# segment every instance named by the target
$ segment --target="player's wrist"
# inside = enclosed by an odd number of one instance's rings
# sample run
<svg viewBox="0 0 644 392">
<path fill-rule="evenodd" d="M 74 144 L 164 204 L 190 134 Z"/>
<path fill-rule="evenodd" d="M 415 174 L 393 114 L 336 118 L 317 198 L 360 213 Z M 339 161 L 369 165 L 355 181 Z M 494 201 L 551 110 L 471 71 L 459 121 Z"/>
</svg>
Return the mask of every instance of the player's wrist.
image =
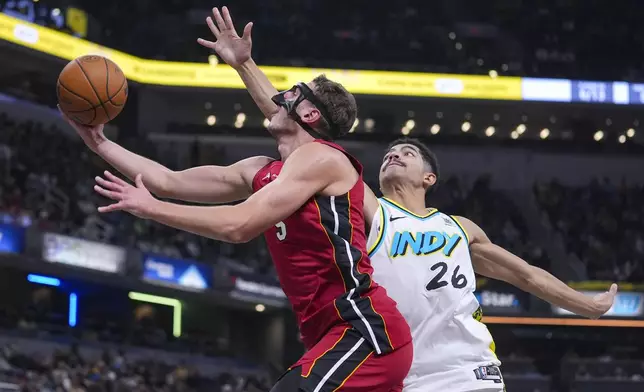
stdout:
<svg viewBox="0 0 644 392">
<path fill-rule="evenodd" d="M 258 68 L 254 61 L 252 57 L 249 57 L 249 59 L 245 61 L 234 67 L 233 67 L 236 71 L 240 73 L 245 72 L 251 72 L 254 68 Z"/>
<path fill-rule="evenodd" d="M 116 144 L 112 142 L 103 135 L 92 137 L 93 144 L 87 146 L 101 157 L 105 157 L 109 152 L 113 150 L 113 149 Z"/>
<path fill-rule="evenodd" d="M 168 203 L 158 199 L 156 197 L 152 196 L 143 204 L 140 212 L 142 218 L 150 220 L 156 220 L 162 217 L 161 214 L 163 211 L 164 205 L 168 204 Z"/>
</svg>

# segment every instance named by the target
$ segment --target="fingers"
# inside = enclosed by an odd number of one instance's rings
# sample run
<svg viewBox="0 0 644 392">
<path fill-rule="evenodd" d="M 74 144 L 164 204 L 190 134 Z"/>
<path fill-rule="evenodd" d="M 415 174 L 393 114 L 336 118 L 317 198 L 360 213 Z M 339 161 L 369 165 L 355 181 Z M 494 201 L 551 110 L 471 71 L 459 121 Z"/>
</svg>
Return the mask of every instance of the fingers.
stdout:
<svg viewBox="0 0 644 392">
<path fill-rule="evenodd" d="M 60 106 L 61 105 L 57 105 L 57 107 L 60 113 L 62 118 L 71 126 L 77 130 L 88 130 L 90 127 L 83 125 L 72 119 L 67 116 Z"/>
<path fill-rule="evenodd" d="M 116 211 L 123 210 L 125 206 L 123 202 L 117 202 L 119 203 L 110 204 L 112 205 L 98 207 L 98 211 L 101 213 L 106 213 Z"/>
<path fill-rule="evenodd" d="M 105 177 L 109 180 L 123 187 L 129 185 L 127 182 L 118 177 L 114 175 L 110 172 L 106 170 L 104 172 Z"/>
<path fill-rule="evenodd" d="M 218 8 L 215 7 L 213 10 L 213 14 L 219 31 L 225 30 L 227 27 Z"/>
<path fill-rule="evenodd" d="M 251 39 L 251 33 L 253 25 L 253 22 L 250 22 L 244 27 L 242 39 L 249 40 Z"/>
<path fill-rule="evenodd" d="M 618 290 L 618 285 L 614 283 L 613 283 L 610 288 L 609 291 L 612 294 L 616 294 Z"/>
<path fill-rule="evenodd" d="M 96 175 L 95 180 L 99 186 L 105 189 L 119 192 L 123 190 L 123 186 L 116 183 L 112 181 L 108 181 Z"/>
<path fill-rule="evenodd" d="M 226 26 L 228 29 L 235 30 L 233 22 L 231 15 L 227 6 L 224 6 L 222 9 L 223 14 L 223 18 Z"/>
<path fill-rule="evenodd" d="M 216 38 L 218 39 L 220 35 L 220 31 L 217 27 L 213 21 L 214 20 L 210 17 L 207 17 L 206 22 L 209 28 L 215 37 Z"/>
<path fill-rule="evenodd" d="M 111 191 L 102 187 L 98 185 L 94 185 L 94 190 L 101 195 L 105 197 L 113 200 L 120 201 L 122 200 L 123 195 L 121 192 L 115 191 Z"/>
<path fill-rule="evenodd" d="M 66 115 L 58 103 L 57 106 L 57 107 L 63 119 L 67 121 L 68 122 L 70 122 L 70 120 L 68 116 Z"/>
<path fill-rule="evenodd" d="M 215 49 L 215 47 L 216 43 L 211 41 L 205 40 L 201 38 L 198 38 L 197 41 L 199 44 L 207 48 L 211 49 Z"/>
</svg>

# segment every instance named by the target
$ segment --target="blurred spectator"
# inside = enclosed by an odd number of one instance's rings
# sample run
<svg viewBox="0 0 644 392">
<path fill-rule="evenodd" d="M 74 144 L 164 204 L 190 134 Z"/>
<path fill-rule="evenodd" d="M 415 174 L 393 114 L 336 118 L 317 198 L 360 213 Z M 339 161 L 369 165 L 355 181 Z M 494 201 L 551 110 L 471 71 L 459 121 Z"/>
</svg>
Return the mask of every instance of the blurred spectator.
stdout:
<svg viewBox="0 0 644 392">
<path fill-rule="evenodd" d="M 644 267 L 641 262 L 644 248 L 644 207 L 641 202 L 644 192 L 643 185 L 630 186 L 624 183 L 616 185 L 605 179 L 601 181 L 596 179 L 587 186 L 577 188 L 564 186 L 556 181 L 535 184 L 535 192 L 539 202 L 548 215 L 552 224 L 563 236 L 569 251 L 573 253 L 587 265 L 589 275 L 592 279 L 640 282 L 644 280 Z"/>
<path fill-rule="evenodd" d="M 490 239 L 500 246 L 523 258 L 532 264 L 545 268 L 549 267 L 547 256 L 543 249 L 529 239 L 527 228 L 523 216 L 509 197 L 502 192 L 490 188 L 490 178 L 484 177 L 476 179 L 471 189 L 466 190 L 457 177 L 451 177 L 439 185 L 436 192 L 429 196 L 429 204 L 438 208 L 449 214 L 464 216 L 476 223 L 484 230 Z"/>
<path fill-rule="evenodd" d="M 56 351 L 43 357 L 27 355 L 7 345 L 0 353 L 0 383 L 4 383 L 0 390 L 19 390 L 33 392 L 61 391 L 76 392 L 122 392 L 129 391 L 150 392 L 154 391 L 165 392 L 251 392 L 266 391 L 269 387 L 268 380 L 262 375 L 243 376 L 225 372 L 218 375 L 203 376 L 194 368 L 186 364 L 170 365 L 155 359 L 129 360 L 124 352 L 113 353 L 107 351 L 99 358 L 86 359 L 78 352 L 78 348 L 72 345 L 68 351 Z M 13 384 L 17 389 L 4 389 Z"/>
</svg>

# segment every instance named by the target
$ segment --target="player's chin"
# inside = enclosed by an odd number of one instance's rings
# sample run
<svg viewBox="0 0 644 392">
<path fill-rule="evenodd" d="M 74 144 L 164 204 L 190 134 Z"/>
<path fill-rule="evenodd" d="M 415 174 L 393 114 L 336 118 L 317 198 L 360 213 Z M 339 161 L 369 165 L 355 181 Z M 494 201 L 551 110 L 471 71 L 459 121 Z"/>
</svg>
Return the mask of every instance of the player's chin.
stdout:
<svg viewBox="0 0 644 392">
<path fill-rule="evenodd" d="M 379 180 L 380 178 L 380 183 L 385 184 L 398 183 L 403 181 L 406 177 L 405 173 L 401 170 L 392 170 L 392 166 L 384 170 L 381 174 Z M 397 168 L 402 169 L 401 166 Z"/>
</svg>

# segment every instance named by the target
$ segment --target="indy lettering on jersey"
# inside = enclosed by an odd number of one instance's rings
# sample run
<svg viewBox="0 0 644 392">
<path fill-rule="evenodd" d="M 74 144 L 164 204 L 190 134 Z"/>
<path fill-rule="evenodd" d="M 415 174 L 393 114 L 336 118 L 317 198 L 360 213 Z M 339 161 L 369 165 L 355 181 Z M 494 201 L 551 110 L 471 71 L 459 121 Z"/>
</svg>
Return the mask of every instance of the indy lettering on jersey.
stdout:
<svg viewBox="0 0 644 392">
<path fill-rule="evenodd" d="M 450 234 L 443 232 L 434 231 L 418 232 L 415 235 L 408 231 L 403 231 L 394 233 L 394 235 L 390 251 L 390 257 L 404 256 L 410 248 L 412 253 L 416 255 L 429 255 L 441 251 L 446 257 L 450 257 L 453 252 L 462 241 L 462 236 L 458 234 Z"/>
</svg>

